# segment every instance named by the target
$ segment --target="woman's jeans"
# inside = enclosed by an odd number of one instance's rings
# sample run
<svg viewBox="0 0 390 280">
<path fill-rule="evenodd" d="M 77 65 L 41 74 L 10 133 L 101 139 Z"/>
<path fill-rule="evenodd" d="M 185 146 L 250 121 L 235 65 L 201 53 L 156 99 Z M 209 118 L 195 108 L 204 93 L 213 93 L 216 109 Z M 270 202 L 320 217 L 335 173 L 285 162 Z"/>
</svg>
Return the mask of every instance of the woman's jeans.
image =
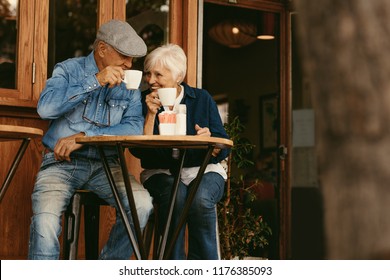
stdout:
<svg viewBox="0 0 390 280">
<path fill-rule="evenodd" d="M 55 161 L 53 153 L 47 153 L 44 158 L 39 172 L 37 175 L 36 181 L 32 195 L 32 205 L 33 215 L 30 227 L 29 259 L 59 259 L 60 253 L 60 249 L 59 236 L 61 232 L 61 227 L 62 215 L 69 204 L 72 196 L 76 190 L 83 189 L 92 191 L 105 200 L 112 206 L 116 207 L 116 203 L 104 171 L 101 161 L 91 160 L 83 158 L 72 158 L 71 162 L 63 161 Z M 117 211 L 116 221 L 111 230 L 109 238 L 100 255 L 100 259 L 129 259 L 133 251 L 126 229 Z M 141 228 L 143 229 L 153 208 L 152 200 L 148 192 L 139 183 L 135 181 L 134 177 L 130 176 L 135 201 Z M 120 166 L 116 159 L 108 159 L 114 180 L 119 191 L 119 195 L 132 227 L 133 224 Z"/>
<path fill-rule="evenodd" d="M 204 174 L 191 206 L 188 215 L 186 222 L 188 226 L 188 257 L 185 256 L 185 245 L 184 241 L 185 225 L 183 227 L 179 235 L 174 248 L 170 257 L 172 259 L 188 259 L 215 260 L 220 258 L 218 248 L 216 204 L 222 198 L 225 182 L 222 176 L 214 172 L 209 172 Z M 174 179 L 173 175 L 161 174 L 154 175 L 144 182 L 144 186 L 150 193 L 155 201 L 158 205 L 160 230 L 161 234 L 166 223 L 171 192 L 173 187 Z M 172 219 L 173 227 L 176 228 L 179 221 L 180 216 L 183 211 L 185 201 L 190 191 L 192 184 L 188 186 L 180 181 Z"/>
</svg>

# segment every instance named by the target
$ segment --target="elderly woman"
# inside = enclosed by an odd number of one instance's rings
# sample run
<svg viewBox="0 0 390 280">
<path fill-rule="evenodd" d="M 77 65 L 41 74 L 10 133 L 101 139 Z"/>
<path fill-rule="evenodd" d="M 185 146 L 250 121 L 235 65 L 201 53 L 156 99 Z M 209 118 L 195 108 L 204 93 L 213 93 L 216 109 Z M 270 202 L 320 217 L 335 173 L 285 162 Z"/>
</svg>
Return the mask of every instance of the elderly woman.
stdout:
<svg viewBox="0 0 390 280">
<path fill-rule="evenodd" d="M 157 94 L 157 89 L 170 87 L 176 88 L 177 92 L 175 106 L 170 110 L 175 110 L 179 104 L 185 104 L 187 109 L 187 118 L 186 123 L 187 135 L 209 136 L 229 138 L 224 128 L 215 102 L 209 93 L 205 90 L 191 87 L 183 82 L 187 68 L 186 56 L 184 52 L 178 45 L 169 44 L 160 47 L 151 52 L 145 59 L 144 68 L 149 89 L 142 94 L 143 113 L 145 117 L 144 134 L 158 134 L 159 114 L 164 111 Z M 184 226 L 179 236 L 170 258 L 175 259 L 219 259 L 216 224 L 216 205 L 223 195 L 225 182 L 227 176 L 224 169 L 219 163 L 227 157 L 229 150 L 219 150 L 215 149 L 203 176 L 188 215 L 187 220 L 189 241 L 188 246 L 188 256 L 185 255 L 184 246 Z M 159 225 L 165 225 L 167 217 L 170 196 L 174 181 L 174 176 L 171 172 L 176 164 L 173 158 L 171 149 L 146 149 L 132 151 L 133 154 L 141 159 L 141 164 L 144 170 L 141 174 L 141 181 L 159 206 Z M 188 150 L 181 175 L 173 216 L 173 226 L 177 225 L 179 217 L 182 212 L 184 203 L 192 186 L 191 183 L 195 178 L 204 157 L 203 150 Z"/>
</svg>

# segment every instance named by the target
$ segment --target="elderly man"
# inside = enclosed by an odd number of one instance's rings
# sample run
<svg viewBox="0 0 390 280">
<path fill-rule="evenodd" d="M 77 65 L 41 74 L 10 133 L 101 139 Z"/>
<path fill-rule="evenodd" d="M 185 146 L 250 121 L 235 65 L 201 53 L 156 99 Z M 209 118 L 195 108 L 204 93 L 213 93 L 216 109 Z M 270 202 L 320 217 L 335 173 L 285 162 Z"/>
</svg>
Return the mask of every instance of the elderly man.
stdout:
<svg viewBox="0 0 390 280">
<path fill-rule="evenodd" d="M 41 167 L 37 175 L 32 197 L 33 215 L 30 228 L 29 259 L 58 259 L 60 254 L 59 236 L 61 232 L 61 217 L 75 191 L 80 189 L 91 190 L 115 208 L 116 204 L 96 148 L 92 146 L 78 144 L 74 141 L 76 137 L 108 134 L 113 135 L 127 135 L 142 134 L 144 122 L 139 90 L 128 90 L 123 82 L 124 70 L 131 68 L 134 57 L 143 57 L 147 50 L 145 43 L 128 23 L 117 20 L 111 20 L 101 26 L 97 33 L 93 51 L 86 57 L 73 58 L 57 64 L 40 97 L 38 105 L 38 112 L 42 119 L 50 120 L 49 128 L 43 139 L 45 150 Z M 100 259 L 129 259 L 132 253 L 132 247 L 122 220 L 117 214 L 116 222 L 111 231 L 110 236 L 100 255 Z M 152 208 L 151 198 L 146 190 L 130 174 L 141 228 L 145 226 Z M 115 183 L 119 189 L 120 197 L 130 221 L 132 220 L 116 149 L 106 147 L 105 152 L 114 177 Z"/>
</svg>

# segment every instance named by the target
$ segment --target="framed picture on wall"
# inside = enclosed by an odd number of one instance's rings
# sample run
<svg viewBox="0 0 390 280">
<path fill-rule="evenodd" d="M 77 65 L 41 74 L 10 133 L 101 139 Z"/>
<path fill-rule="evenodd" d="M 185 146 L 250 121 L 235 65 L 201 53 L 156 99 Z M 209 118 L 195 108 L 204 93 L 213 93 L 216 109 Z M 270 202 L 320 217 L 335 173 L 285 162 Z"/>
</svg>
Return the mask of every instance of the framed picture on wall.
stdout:
<svg viewBox="0 0 390 280">
<path fill-rule="evenodd" d="M 278 131 L 278 94 L 276 93 L 269 94 L 260 96 L 259 101 L 259 107 L 260 105 L 259 111 L 260 121 L 259 119 L 260 127 L 260 146 L 261 150 L 272 150 L 276 149 L 277 145 L 278 137 L 277 139 Z"/>
</svg>

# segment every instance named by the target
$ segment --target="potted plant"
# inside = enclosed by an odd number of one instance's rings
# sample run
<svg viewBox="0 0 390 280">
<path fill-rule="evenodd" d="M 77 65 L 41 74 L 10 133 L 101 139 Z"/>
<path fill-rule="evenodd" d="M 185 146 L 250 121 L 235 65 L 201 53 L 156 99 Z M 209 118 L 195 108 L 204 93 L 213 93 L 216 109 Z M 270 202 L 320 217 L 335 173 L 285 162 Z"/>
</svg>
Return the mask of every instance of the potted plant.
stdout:
<svg viewBox="0 0 390 280">
<path fill-rule="evenodd" d="M 248 157 L 255 146 L 246 139 L 241 137 L 244 127 L 237 116 L 225 124 L 225 129 L 230 137 L 234 144 L 228 159 L 227 169 L 228 177 L 225 195 L 218 204 L 218 214 L 220 243 L 222 259 L 230 259 L 235 258 L 242 259 L 249 256 L 250 249 L 265 248 L 268 246 L 268 240 L 272 233 L 271 229 L 261 216 L 253 215 L 250 207 L 245 207 L 244 197 L 246 202 L 255 200 L 255 196 L 252 190 L 253 185 L 246 185 L 244 181 L 244 174 L 239 174 L 232 177 L 231 167 L 235 166 L 238 172 L 254 164 Z"/>
</svg>

